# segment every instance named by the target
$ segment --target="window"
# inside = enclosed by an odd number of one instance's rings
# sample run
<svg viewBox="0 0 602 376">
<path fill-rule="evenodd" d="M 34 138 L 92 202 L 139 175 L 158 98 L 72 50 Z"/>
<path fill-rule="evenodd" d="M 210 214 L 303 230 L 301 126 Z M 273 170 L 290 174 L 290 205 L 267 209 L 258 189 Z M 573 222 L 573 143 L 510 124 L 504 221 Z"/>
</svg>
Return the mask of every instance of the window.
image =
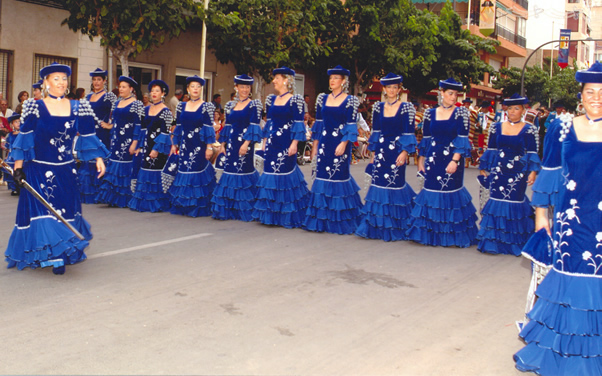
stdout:
<svg viewBox="0 0 602 376">
<path fill-rule="evenodd" d="M 4 98 L 8 100 L 10 105 L 11 94 L 10 91 L 10 81 L 12 65 L 12 51 L 0 50 L 0 92 L 3 94 Z"/>
<path fill-rule="evenodd" d="M 148 91 L 148 85 L 152 80 L 157 79 L 161 79 L 162 73 L 161 66 L 149 64 L 133 62 L 129 62 L 129 76 L 135 80 L 139 85 L 142 95 Z M 117 63 L 117 77 L 123 75 L 121 65 Z M 171 93 L 172 87 L 170 91 Z"/>
<path fill-rule="evenodd" d="M 47 55 L 35 54 L 34 61 L 34 65 L 32 75 L 32 84 L 37 82 L 40 78 L 39 73 L 42 68 L 51 64 L 55 62 L 61 64 L 67 65 L 71 68 L 72 72 L 71 77 L 77 77 L 77 59 L 73 58 L 55 56 Z M 70 80 L 70 91 L 74 92 L 75 88 L 74 83 L 75 80 Z"/>
<path fill-rule="evenodd" d="M 567 20 L 566 23 L 566 28 L 571 30 L 573 32 L 578 32 L 579 30 L 580 11 L 574 11 L 572 12 L 567 12 L 566 15 Z"/>
<path fill-rule="evenodd" d="M 304 91 L 305 75 L 303 74 L 296 73 L 295 78 L 295 94 L 298 94 L 302 96 L 304 95 Z"/>
</svg>

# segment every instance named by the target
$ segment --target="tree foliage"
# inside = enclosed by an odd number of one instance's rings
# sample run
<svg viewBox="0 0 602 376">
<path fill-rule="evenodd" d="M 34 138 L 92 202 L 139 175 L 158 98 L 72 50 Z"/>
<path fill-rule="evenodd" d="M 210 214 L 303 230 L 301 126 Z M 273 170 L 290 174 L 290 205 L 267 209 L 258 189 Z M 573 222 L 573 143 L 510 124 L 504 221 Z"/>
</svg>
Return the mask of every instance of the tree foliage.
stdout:
<svg viewBox="0 0 602 376">
<path fill-rule="evenodd" d="M 89 36 L 91 40 L 96 37 L 101 37 L 101 45 L 108 47 L 113 54 L 120 59 L 124 75 L 129 75 L 128 58 L 133 57 L 145 50 L 150 50 L 162 44 L 168 39 L 179 36 L 181 32 L 202 19 L 203 13 L 202 4 L 191 0 L 141 0 L 131 1 L 109 0 L 63 0 L 65 7 L 70 14 L 62 23 L 72 30 Z"/>
</svg>

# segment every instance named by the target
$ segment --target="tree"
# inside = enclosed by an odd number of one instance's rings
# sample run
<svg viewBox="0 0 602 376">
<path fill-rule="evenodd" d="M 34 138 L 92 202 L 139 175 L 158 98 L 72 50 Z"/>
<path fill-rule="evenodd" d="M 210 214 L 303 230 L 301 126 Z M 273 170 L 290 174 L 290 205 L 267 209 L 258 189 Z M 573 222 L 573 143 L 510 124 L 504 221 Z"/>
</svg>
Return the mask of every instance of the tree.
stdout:
<svg viewBox="0 0 602 376">
<path fill-rule="evenodd" d="M 213 50 L 218 61 L 225 64 L 231 62 L 239 73 L 247 73 L 268 81 L 273 69 L 280 66 L 287 66 L 294 69 L 298 66 L 312 66 L 317 56 L 330 53 L 328 48 L 318 42 L 316 31 L 316 15 L 323 11 L 326 7 L 321 0 L 296 1 L 282 0 L 223 0 L 211 2 L 207 15 L 208 39 L 209 47 Z"/>
<path fill-rule="evenodd" d="M 130 1 L 108 0 L 63 0 L 65 7 L 70 14 L 62 23 L 72 30 L 89 36 L 91 41 L 95 37 L 101 37 L 101 46 L 106 46 L 120 61 L 124 75 L 129 75 L 129 68 L 128 59 L 146 50 L 150 50 L 162 44 L 168 39 L 178 36 L 190 26 L 201 21 L 203 14 L 202 3 L 198 3 L 191 0 L 144 0 Z"/>
<path fill-rule="evenodd" d="M 538 102 L 547 104 L 549 99 L 548 85 L 549 81 L 549 74 L 538 66 L 533 66 L 525 68 L 524 82 L 525 94 L 530 100 L 532 104 Z M 520 93 L 521 87 L 521 78 L 522 70 L 516 67 L 507 68 L 503 66 L 496 74 L 496 80 L 494 84 L 494 89 L 501 89 L 504 97 L 509 97 L 515 93 Z"/>
<path fill-rule="evenodd" d="M 575 111 L 579 101 L 577 95 L 581 90 L 581 85 L 575 79 L 575 73 L 578 69 L 576 61 L 574 61 L 573 66 L 561 70 L 557 64 L 554 64 L 553 75 L 547 87 L 552 104 L 557 101 L 563 101 L 568 111 Z"/>
</svg>

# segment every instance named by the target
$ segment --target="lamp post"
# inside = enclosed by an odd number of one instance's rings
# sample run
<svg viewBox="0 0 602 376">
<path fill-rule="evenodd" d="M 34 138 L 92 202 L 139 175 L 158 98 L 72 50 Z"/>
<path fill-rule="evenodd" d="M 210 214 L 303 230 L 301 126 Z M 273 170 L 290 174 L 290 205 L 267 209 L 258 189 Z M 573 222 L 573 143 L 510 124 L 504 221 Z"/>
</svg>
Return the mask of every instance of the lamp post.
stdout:
<svg viewBox="0 0 602 376">
<path fill-rule="evenodd" d="M 205 71 L 206 49 L 206 36 L 207 32 L 206 19 L 203 19 L 202 30 L 201 48 L 200 65 L 200 76 L 203 80 L 205 77 Z M 204 0 L 204 8 L 205 12 L 208 10 L 209 0 Z M 201 91 L 201 100 L 206 100 L 209 98 L 203 98 L 203 91 Z M 209 91 L 208 96 L 211 94 Z M 206 18 L 206 14 L 205 17 Z"/>
<path fill-rule="evenodd" d="M 520 95 L 524 97 L 525 96 L 524 83 L 524 78 L 525 72 L 528 62 L 533 55 L 540 49 L 544 46 L 551 43 L 556 43 L 567 42 L 566 40 L 562 40 L 558 39 L 560 40 L 555 40 L 549 41 L 539 46 L 534 50 L 531 53 L 527 58 L 523 66 L 521 74 L 521 84 Z M 602 39 L 593 39 L 589 37 L 585 39 L 579 39 L 567 41 L 570 43 L 575 42 L 585 42 L 598 41 L 602 41 Z M 554 62 L 552 57 L 550 63 L 551 64 Z"/>
</svg>

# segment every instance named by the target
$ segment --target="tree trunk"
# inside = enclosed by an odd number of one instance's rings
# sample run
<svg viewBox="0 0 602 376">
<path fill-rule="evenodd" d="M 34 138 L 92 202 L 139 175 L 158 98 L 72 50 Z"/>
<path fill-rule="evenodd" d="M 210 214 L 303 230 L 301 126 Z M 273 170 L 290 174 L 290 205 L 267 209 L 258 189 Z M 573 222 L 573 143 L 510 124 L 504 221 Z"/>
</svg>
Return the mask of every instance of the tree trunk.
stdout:
<svg viewBox="0 0 602 376">
<path fill-rule="evenodd" d="M 133 48 L 128 48 L 124 49 L 118 48 L 110 48 L 114 56 L 118 58 L 122 68 L 122 75 L 128 77 L 129 77 L 129 62 L 128 58 L 129 56 L 133 50 Z"/>
</svg>

